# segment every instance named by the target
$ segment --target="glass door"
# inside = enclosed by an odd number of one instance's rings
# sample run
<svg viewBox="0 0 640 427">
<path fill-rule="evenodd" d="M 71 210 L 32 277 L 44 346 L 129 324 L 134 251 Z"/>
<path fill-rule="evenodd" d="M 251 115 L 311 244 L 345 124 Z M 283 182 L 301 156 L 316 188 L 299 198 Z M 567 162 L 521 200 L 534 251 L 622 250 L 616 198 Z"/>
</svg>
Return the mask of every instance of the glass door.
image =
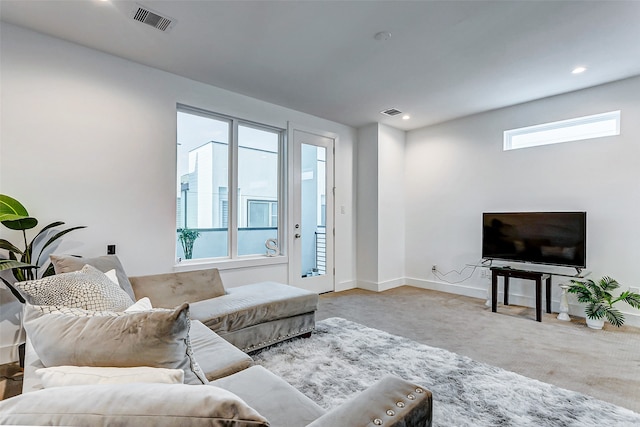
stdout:
<svg viewBox="0 0 640 427">
<path fill-rule="evenodd" d="M 333 150 L 334 140 L 330 137 L 294 130 L 294 150 L 293 185 L 294 189 L 291 251 L 290 266 L 290 282 L 294 285 L 320 293 L 334 290 L 333 254 Z"/>
</svg>

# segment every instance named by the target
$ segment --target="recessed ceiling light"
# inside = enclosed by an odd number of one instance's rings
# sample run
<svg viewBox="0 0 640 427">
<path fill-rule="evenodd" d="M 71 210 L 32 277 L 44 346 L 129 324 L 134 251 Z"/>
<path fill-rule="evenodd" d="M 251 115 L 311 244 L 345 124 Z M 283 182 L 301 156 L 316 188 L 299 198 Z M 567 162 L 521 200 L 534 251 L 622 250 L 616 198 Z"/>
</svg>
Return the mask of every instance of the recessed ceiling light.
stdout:
<svg viewBox="0 0 640 427">
<path fill-rule="evenodd" d="M 409 120 L 411 118 L 410 115 L 405 115 L 401 118 L 404 120 Z"/>
<path fill-rule="evenodd" d="M 579 74 L 584 72 L 585 70 L 586 72 L 586 67 L 585 67 L 579 66 L 581 67 L 577 67 L 572 70 L 572 74 Z"/>
</svg>

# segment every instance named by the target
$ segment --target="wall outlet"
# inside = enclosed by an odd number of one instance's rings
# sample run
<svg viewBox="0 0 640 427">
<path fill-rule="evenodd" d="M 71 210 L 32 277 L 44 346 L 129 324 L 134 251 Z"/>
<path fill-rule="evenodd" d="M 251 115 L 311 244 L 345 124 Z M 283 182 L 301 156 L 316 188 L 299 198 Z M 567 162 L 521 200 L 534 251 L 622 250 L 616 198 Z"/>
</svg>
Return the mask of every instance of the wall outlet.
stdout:
<svg viewBox="0 0 640 427">
<path fill-rule="evenodd" d="M 481 271 L 481 278 L 483 278 L 490 279 L 492 274 L 491 275 L 491 271 L 489 269 L 483 268 Z"/>
<path fill-rule="evenodd" d="M 638 287 L 629 287 L 629 291 L 633 293 L 639 293 L 640 295 L 640 288 Z"/>
<path fill-rule="evenodd" d="M 437 272 L 437 266 L 435 265 L 433 265 L 431 270 L 433 273 Z"/>
</svg>

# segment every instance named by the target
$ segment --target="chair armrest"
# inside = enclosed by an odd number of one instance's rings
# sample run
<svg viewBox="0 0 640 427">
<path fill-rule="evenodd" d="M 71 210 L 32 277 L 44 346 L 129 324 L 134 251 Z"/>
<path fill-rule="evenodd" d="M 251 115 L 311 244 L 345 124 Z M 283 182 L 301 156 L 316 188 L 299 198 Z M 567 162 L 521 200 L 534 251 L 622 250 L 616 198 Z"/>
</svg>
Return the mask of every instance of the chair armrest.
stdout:
<svg viewBox="0 0 640 427">
<path fill-rule="evenodd" d="M 388 375 L 361 393 L 325 414 L 311 423 L 306 427 L 334 427 L 339 426 L 360 427 L 371 426 L 400 427 L 430 427 L 432 423 L 432 396 L 431 392 L 420 386 L 411 383 L 392 375 Z"/>
</svg>

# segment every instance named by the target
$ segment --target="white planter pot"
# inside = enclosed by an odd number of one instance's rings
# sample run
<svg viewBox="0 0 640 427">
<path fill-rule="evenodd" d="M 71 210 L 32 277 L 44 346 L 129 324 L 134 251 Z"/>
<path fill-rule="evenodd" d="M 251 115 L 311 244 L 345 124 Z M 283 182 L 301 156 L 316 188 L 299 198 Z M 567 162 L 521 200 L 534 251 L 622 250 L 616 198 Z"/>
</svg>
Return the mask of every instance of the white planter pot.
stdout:
<svg viewBox="0 0 640 427">
<path fill-rule="evenodd" d="M 591 319 L 587 317 L 586 318 L 586 322 L 588 327 L 593 329 L 597 329 L 599 330 L 603 328 L 604 324 L 604 318 L 600 319 Z"/>
</svg>

